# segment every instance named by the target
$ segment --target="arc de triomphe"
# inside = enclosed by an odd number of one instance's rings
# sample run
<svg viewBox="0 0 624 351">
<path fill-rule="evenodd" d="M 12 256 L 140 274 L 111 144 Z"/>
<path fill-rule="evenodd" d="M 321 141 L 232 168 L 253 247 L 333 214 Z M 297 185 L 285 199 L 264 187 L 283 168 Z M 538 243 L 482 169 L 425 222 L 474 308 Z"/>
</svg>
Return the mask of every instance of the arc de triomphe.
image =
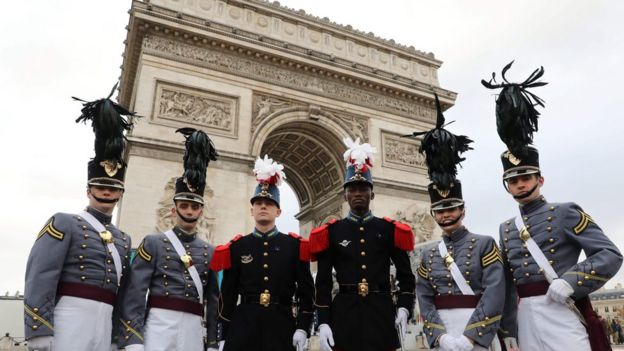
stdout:
<svg viewBox="0 0 624 351">
<path fill-rule="evenodd" d="M 418 243 L 430 239 L 434 224 L 428 213 L 427 179 L 423 156 L 418 153 L 419 141 L 398 137 L 412 131 L 432 128 L 435 116 L 432 91 L 437 92 L 445 109 L 453 104 L 457 94 L 439 87 L 436 73 L 442 62 L 429 53 L 424 53 L 369 34 L 263 0 L 153 0 L 132 2 L 123 64 L 119 101 L 143 116 L 129 136 L 127 188 L 119 213 L 119 225 L 133 235 L 134 243 L 138 244 L 144 235 L 169 227 L 174 179 L 182 174 L 183 136 L 173 133 L 177 127 L 190 126 L 204 130 L 212 137 L 221 157 L 208 168 L 207 207 L 201 223 L 209 241 L 217 244 L 224 243 L 235 234 L 249 232 L 253 225 L 248 200 L 256 183 L 252 171 L 254 158 L 266 153 L 286 166 L 287 179 L 300 203 L 299 221 L 301 234 L 307 236 L 313 227 L 332 217 L 341 217 L 347 210 L 341 195 L 344 167 L 342 138 L 348 136 L 368 141 L 379 150 L 374 169 L 376 199 L 372 206 L 376 215 L 399 218 L 414 225 Z"/>
</svg>

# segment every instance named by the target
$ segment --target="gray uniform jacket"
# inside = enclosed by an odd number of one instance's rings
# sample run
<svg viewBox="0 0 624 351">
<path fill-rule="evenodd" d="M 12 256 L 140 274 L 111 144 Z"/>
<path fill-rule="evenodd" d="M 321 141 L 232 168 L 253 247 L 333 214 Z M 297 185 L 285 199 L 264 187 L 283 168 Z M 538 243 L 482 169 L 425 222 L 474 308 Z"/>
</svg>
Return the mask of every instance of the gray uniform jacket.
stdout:
<svg viewBox="0 0 624 351">
<path fill-rule="evenodd" d="M 617 273 L 622 263 L 622 255 L 618 249 L 587 213 L 574 203 L 549 203 L 542 197 L 520 207 L 524 222 L 531 236 L 540 248 L 559 277 L 567 281 L 574 288 L 573 299 L 581 298 L 598 289 Z M 520 238 L 518 229 L 515 224 L 514 217 L 502 223 L 499 229 L 503 260 L 505 264 L 506 280 L 506 301 L 501 330 L 507 336 L 517 337 L 517 300 L 516 285 L 537 282 L 546 280 L 541 270 Z M 581 250 L 585 252 L 586 260 L 578 262 Z"/>
<path fill-rule="evenodd" d="M 492 237 L 470 233 L 466 228 L 461 227 L 450 235 L 444 235 L 443 240 L 446 245 L 448 253 L 452 256 L 467 283 L 480 298 L 474 311 L 467 324 L 463 334 L 487 349 L 496 335 L 498 329 L 504 304 L 504 275 L 502 261 L 498 247 Z M 430 348 L 436 347 L 439 337 L 447 332 L 436 307 L 436 297 L 462 294 L 440 254 L 437 244 L 429 250 L 424 251 L 420 267 L 418 269 L 417 295 L 421 313 L 425 321 L 424 330 Z"/>
<path fill-rule="evenodd" d="M 57 213 L 50 218 L 38 235 L 30 253 L 26 267 L 24 300 L 25 318 L 25 336 L 27 340 L 37 336 L 54 336 L 54 308 L 60 296 L 57 292 L 60 283 L 78 283 L 104 289 L 116 294 L 118 290 L 116 271 L 112 257 L 97 231 L 79 215 L 62 213 Z M 122 286 L 127 275 L 129 251 L 131 246 L 131 238 L 110 223 L 111 217 L 91 208 L 87 208 L 88 212 L 98 219 L 112 234 L 115 245 L 122 259 L 123 274 L 121 284 Z"/>
<path fill-rule="evenodd" d="M 120 306 L 121 316 L 118 345 L 122 347 L 132 344 L 143 344 L 144 325 L 148 312 L 146 294 L 149 289 L 149 296 L 172 297 L 198 303 L 200 301 L 197 290 L 188 271 L 165 234 L 161 233 L 146 236 L 137 249 L 137 253 L 132 263 L 127 286 L 123 292 Z M 205 314 L 208 342 L 213 347 L 217 343 L 216 334 L 217 310 L 219 291 L 216 273 L 208 269 L 214 252 L 214 247 L 198 237 L 194 234 L 187 234 L 175 226 L 173 230 L 192 259 L 202 281 L 204 294 Z"/>
</svg>

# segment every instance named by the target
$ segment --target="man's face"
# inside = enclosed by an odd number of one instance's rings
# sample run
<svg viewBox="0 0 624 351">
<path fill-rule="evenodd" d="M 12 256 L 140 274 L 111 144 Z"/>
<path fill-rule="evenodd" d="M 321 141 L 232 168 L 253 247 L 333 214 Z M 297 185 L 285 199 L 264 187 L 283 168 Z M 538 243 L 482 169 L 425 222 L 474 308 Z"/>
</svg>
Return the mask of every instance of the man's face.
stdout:
<svg viewBox="0 0 624 351">
<path fill-rule="evenodd" d="M 251 213 L 254 218 L 255 222 L 263 225 L 267 225 L 275 222 L 276 218 L 280 216 L 281 210 L 274 201 L 267 199 L 259 198 L 254 201 L 251 208 Z"/>
<path fill-rule="evenodd" d="M 363 182 L 350 183 L 345 189 L 344 196 L 352 212 L 367 212 L 370 208 L 370 203 L 374 198 L 374 193 L 369 185 Z"/>
<path fill-rule="evenodd" d="M 102 186 L 96 185 L 92 185 L 87 188 L 87 195 L 89 199 L 89 206 L 106 212 L 112 210 L 121 198 L 123 194 L 123 190 L 113 187 Z"/>
<path fill-rule="evenodd" d="M 186 231 L 192 231 L 195 227 L 197 225 L 198 221 L 202 214 L 203 210 L 203 205 L 193 201 L 179 200 L 174 202 L 174 206 L 171 210 L 172 214 L 176 220 L 176 225 L 177 225 Z M 184 217 L 186 221 L 183 219 Z"/>
<path fill-rule="evenodd" d="M 544 178 L 536 174 L 530 174 L 526 175 L 519 175 L 506 180 L 508 191 L 518 203 L 525 204 L 530 202 L 540 196 L 540 189 L 544 182 Z"/>
<path fill-rule="evenodd" d="M 433 212 L 436 221 L 440 226 L 446 233 L 451 233 L 453 232 L 462 226 L 464 212 L 462 208 L 458 207 L 454 207 L 454 208 L 435 210 Z"/>
</svg>

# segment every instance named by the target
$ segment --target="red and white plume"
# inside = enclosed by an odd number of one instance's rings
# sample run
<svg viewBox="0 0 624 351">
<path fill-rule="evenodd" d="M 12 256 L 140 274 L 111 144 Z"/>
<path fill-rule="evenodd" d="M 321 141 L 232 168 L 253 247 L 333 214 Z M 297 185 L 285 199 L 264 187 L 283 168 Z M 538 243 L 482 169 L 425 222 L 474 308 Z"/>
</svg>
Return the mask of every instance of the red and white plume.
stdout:
<svg viewBox="0 0 624 351">
<path fill-rule="evenodd" d="M 273 184 L 277 186 L 281 185 L 281 181 L 286 178 L 286 177 L 283 171 L 284 167 L 283 165 L 279 164 L 272 159 L 265 155 L 263 160 L 259 157 L 256 159 L 253 171 L 255 173 L 257 181 L 260 183 L 264 183 Z"/>
<path fill-rule="evenodd" d="M 354 141 L 349 137 L 342 139 L 347 148 L 343 156 L 345 161 L 347 162 L 347 166 L 352 165 L 358 170 L 362 172 L 366 172 L 369 167 L 372 168 L 373 157 L 376 152 L 376 148 L 372 147 L 369 143 L 360 144 L 360 138 L 358 138 Z"/>
</svg>

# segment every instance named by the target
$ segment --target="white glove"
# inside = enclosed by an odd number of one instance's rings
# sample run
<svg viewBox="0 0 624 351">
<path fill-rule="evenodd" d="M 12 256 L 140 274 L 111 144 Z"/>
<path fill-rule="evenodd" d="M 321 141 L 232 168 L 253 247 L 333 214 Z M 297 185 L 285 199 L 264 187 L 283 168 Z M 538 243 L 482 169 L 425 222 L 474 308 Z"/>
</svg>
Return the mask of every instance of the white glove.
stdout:
<svg viewBox="0 0 624 351">
<path fill-rule="evenodd" d="M 51 351 L 53 348 L 54 340 L 53 336 L 37 336 L 39 337 L 34 337 L 28 340 L 27 341 L 27 346 L 29 351 Z"/>
<path fill-rule="evenodd" d="M 395 325 L 400 331 L 402 340 L 405 339 L 405 335 L 407 327 L 407 320 L 409 313 L 407 309 L 403 307 L 400 307 L 397 312 L 396 318 L 395 321 Z"/>
<path fill-rule="evenodd" d="M 297 329 L 293 335 L 292 343 L 294 347 L 295 347 L 297 351 L 303 351 L 307 340 L 307 334 L 304 330 L 300 329 Z"/>
<path fill-rule="evenodd" d="M 517 341 L 515 337 L 507 337 L 503 338 L 503 341 L 507 350 L 508 351 L 519 351 L 518 344 L 517 346 Z"/>
<path fill-rule="evenodd" d="M 126 351 L 143 351 L 144 349 L 144 345 L 142 344 L 130 344 L 132 345 L 127 345 L 125 348 Z"/>
<path fill-rule="evenodd" d="M 220 342 L 219 340 L 218 346 L 219 344 L 219 348 L 218 351 L 223 351 L 225 342 L 225 340 L 221 340 Z"/>
<path fill-rule="evenodd" d="M 574 291 L 568 282 L 563 279 L 555 279 L 551 283 L 547 292 L 547 296 L 554 301 L 560 303 L 565 304 L 567 299 L 571 296 Z"/>
<path fill-rule="evenodd" d="M 454 338 L 455 346 L 454 351 L 469 351 L 473 350 L 474 346 L 474 345 L 466 336 L 462 335 L 458 337 Z"/>
<path fill-rule="evenodd" d="M 332 351 L 332 346 L 334 346 L 334 342 L 333 335 L 332 331 L 328 324 L 321 324 L 319 327 L 319 335 L 320 347 L 321 351 Z"/>
<path fill-rule="evenodd" d="M 218 351 L 218 349 L 216 348 L 207 348 L 207 351 Z"/>
<path fill-rule="evenodd" d="M 454 351 L 455 344 L 454 339 L 454 337 L 448 334 L 443 334 L 439 337 L 438 342 L 438 349 L 441 351 Z"/>
</svg>

